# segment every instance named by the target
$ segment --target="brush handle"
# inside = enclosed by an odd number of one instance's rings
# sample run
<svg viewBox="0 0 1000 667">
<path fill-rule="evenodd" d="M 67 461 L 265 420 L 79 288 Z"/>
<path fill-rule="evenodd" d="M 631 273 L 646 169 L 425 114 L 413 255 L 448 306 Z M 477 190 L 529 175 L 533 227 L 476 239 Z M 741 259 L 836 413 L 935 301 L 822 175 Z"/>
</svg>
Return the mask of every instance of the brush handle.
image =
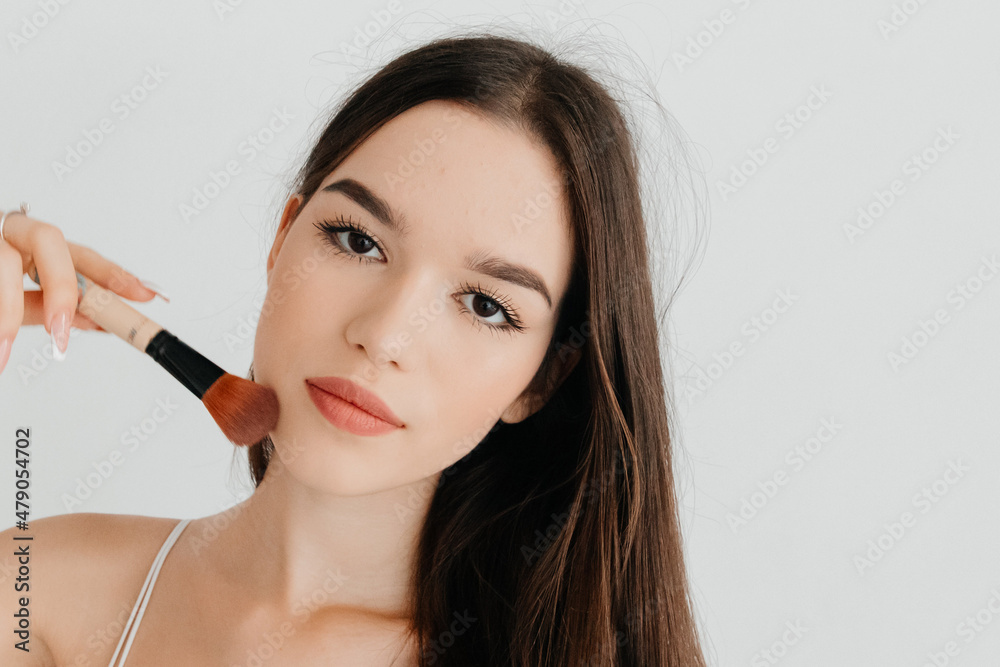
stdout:
<svg viewBox="0 0 1000 667">
<path fill-rule="evenodd" d="M 81 295 L 78 301 L 77 309 L 105 330 L 118 336 L 140 351 L 150 356 L 200 399 L 205 393 L 226 371 L 189 346 L 163 327 L 122 301 L 116 294 L 99 285 L 77 271 L 77 280 Z"/>
<path fill-rule="evenodd" d="M 122 301 L 117 295 L 94 282 L 80 273 L 76 272 L 77 280 L 81 295 L 76 309 L 107 331 L 118 336 L 140 351 L 145 352 L 150 341 L 163 327 Z"/>
</svg>

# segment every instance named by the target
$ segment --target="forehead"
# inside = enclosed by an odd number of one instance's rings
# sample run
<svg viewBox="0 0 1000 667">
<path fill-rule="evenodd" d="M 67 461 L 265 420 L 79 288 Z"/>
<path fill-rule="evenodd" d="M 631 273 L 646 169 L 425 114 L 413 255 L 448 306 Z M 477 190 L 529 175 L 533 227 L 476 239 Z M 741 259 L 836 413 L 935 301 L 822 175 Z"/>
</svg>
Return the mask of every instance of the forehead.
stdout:
<svg viewBox="0 0 1000 667">
<path fill-rule="evenodd" d="M 323 182 L 320 189 L 341 178 L 354 178 L 383 198 L 405 221 L 407 239 L 419 239 L 420 244 L 434 243 L 436 248 L 451 248 L 457 257 L 478 250 L 504 255 L 508 259 L 532 265 L 545 279 L 557 299 L 568 282 L 572 252 L 572 238 L 562 170 L 550 150 L 526 132 L 500 124 L 454 102 L 436 100 L 413 107 L 386 123 L 348 156 Z M 334 194 L 340 202 L 350 202 L 343 194 Z"/>
</svg>

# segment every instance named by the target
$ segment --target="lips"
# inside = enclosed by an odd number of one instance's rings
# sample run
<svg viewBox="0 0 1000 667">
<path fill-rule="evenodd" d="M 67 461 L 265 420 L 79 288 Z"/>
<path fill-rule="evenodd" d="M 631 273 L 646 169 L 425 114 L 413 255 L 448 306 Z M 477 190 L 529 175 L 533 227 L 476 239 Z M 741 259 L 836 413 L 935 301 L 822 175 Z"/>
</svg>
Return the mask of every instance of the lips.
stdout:
<svg viewBox="0 0 1000 667">
<path fill-rule="evenodd" d="M 307 378 L 306 383 L 327 393 L 337 397 L 349 403 L 372 416 L 395 427 L 401 427 L 405 425 L 378 396 L 346 378 L 332 377 L 325 377 Z"/>
</svg>

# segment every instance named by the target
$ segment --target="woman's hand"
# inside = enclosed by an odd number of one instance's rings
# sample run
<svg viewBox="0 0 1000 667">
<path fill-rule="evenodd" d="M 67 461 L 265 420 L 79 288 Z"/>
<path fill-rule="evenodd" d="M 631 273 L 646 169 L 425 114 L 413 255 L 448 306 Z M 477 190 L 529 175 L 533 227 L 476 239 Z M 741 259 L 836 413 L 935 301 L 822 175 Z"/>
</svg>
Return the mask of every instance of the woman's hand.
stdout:
<svg viewBox="0 0 1000 667">
<path fill-rule="evenodd" d="M 88 247 L 66 241 L 59 228 L 16 211 L 8 215 L 3 226 L 3 238 L 0 242 L 0 373 L 5 368 L 15 336 L 20 326 L 43 324 L 53 340 L 53 355 L 60 359 L 67 349 L 70 328 L 105 331 L 76 309 L 79 295 L 76 275 L 78 271 L 98 284 L 125 298 L 138 301 L 148 301 L 158 294 L 155 290 L 145 286 L 134 276 Z M 23 291 L 23 277 L 25 273 L 38 282 L 42 289 Z"/>
</svg>

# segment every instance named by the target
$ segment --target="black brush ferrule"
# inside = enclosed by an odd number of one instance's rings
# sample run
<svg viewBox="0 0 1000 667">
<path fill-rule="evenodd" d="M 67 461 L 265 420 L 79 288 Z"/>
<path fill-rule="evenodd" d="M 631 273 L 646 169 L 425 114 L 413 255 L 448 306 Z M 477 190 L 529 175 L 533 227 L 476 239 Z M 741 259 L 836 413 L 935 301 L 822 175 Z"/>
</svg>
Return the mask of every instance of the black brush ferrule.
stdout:
<svg viewBox="0 0 1000 667">
<path fill-rule="evenodd" d="M 189 346 L 164 328 L 154 336 L 146 346 L 145 352 L 162 366 L 201 400 L 205 393 L 225 372 L 223 369 Z"/>
</svg>

